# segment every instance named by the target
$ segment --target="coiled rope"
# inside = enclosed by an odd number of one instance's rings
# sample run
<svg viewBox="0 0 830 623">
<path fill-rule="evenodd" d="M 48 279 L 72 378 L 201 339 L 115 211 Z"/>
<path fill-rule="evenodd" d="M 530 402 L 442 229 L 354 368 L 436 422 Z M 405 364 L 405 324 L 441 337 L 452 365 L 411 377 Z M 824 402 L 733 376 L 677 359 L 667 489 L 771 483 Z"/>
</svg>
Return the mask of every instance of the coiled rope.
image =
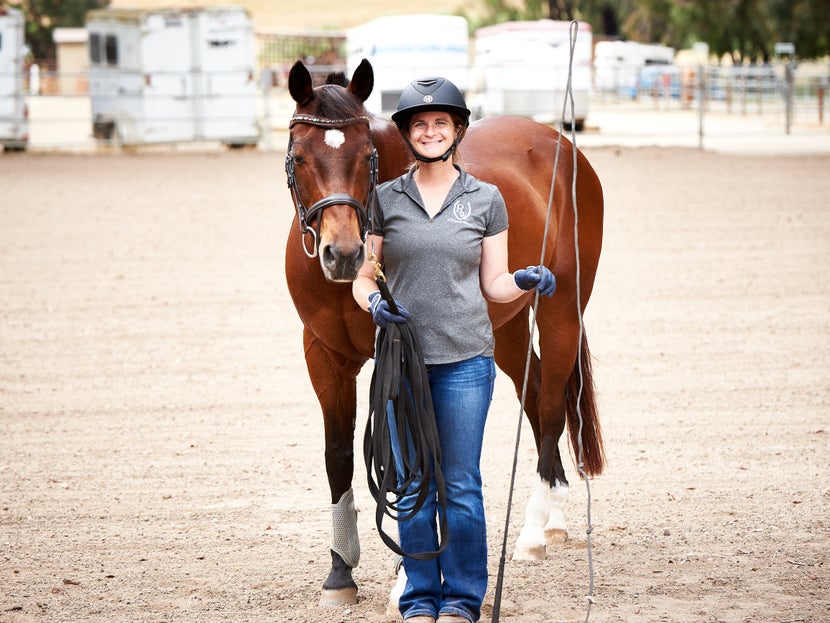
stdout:
<svg viewBox="0 0 830 623">
<path fill-rule="evenodd" d="M 571 120 L 571 141 L 574 149 L 572 184 L 571 190 L 574 219 L 574 229 L 577 313 L 579 322 L 579 342 L 581 345 L 584 332 L 583 312 L 581 301 L 580 268 L 580 259 L 578 233 L 577 170 L 576 126 L 572 82 L 573 62 L 579 22 L 572 20 L 569 30 L 569 62 L 566 89 L 566 95 L 560 119 L 546 218 L 539 264 L 543 263 L 545 254 L 553 204 L 554 189 L 558 167 L 566 113 L 570 104 Z M 494 598 L 492 623 L 499 622 L 509 527 L 515 482 L 523 416 L 525 408 L 530 365 L 533 349 L 539 294 L 535 291 L 531 314 L 532 318 L 519 412 L 517 429 L 502 546 Z M 594 571 L 591 538 L 593 527 L 591 519 L 591 493 L 589 480 L 584 470 L 584 452 L 582 440 L 583 418 L 580 405 L 584 384 L 581 361 L 583 349 L 579 348 L 577 356 L 577 368 L 579 372 L 579 389 L 576 401 L 576 409 L 579 425 L 577 438 L 578 440 L 577 469 L 587 487 L 587 547 L 589 582 L 588 593 L 586 597 L 586 610 L 585 623 L 589 621 L 591 607 L 594 602 Z"/>
<path fill-rule="evenodd" d="M 445 511 L 447 506 L 445 482 L 441 468 L 441 449 L 426 368 L 415 330 L 408 322 L 390 323 L 378 332 L 375 348 L 375 363 L 370 386 L 370 409 L 364 436 L 364 455 L 369 489 L 376 503 L 375 520 L 381 539 L 396 554 L 418 560 L 434 559 L 446 548 L 449 541 L 449 530 Z M 440 543 L 437 550 L 424 552 L 405 552 L 383 528 L 383 518 L 387 516 L 398 522 L 407 520 L 416 515 L 426 501 L 433 476 L 435 480 L 440 511 Z M 376 281 L 382 295 L 394 313 L 398 311 L 379 266 L 376 263 Z M 391 435 L 393 431 L 397 437 L 403 473 L 398 473 L 392 448 Z M 390 402 L 394 416 L 391 422 L 387 409 Z"/>
</svg>

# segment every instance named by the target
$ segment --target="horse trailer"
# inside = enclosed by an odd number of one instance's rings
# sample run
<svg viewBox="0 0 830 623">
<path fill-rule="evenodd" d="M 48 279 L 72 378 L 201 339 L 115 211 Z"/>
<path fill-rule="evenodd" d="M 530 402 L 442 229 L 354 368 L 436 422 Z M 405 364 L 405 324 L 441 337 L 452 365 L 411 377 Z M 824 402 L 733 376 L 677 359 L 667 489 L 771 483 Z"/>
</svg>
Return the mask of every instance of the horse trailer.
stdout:
<svg viewBox="0 0 830 623">
<path fill-rule="evenodd" d="M 588 113 L 592 76 L 592 30 L 590 24 L 578 21 L 571 63 L 571 22 L 545 19 L 534 21 L 513 21 L 480 28 L 475 32 L 474 51 L 471 75 L 472 94 L 468 102 L 475 118 L 497 115 L 513 115 L 527 117 L 543 123 L 554 123 L 564 118 L 565 123 L 581 131 Z M 573 96 L 573 111 L 567 93 L 569 74 Z"/>
<path fill-rule="evenodd" d="M 194 9 L 140 9 L 112 8 L 89 11 L 86 18 L 90 58 L 89 82 L 94 137 L 128 145 L 196 141 L 219 141 L 232 146 L 253 145 L 259 141 L 260 131 L 257 115 L 253 25 L 249 13 L 242 7 L 214 7 Z"/>
<path fill-rule="evenodd" d="M 5 150 L 25 150 L 29 141 L 29 130 L 28 107 L 24 90 L 24 56 L 26 48 L 24 41 L 25 18 L 19 9 L 0 7 L 0 145 Z"/>
<path fill-rule="evenodd" d="M 350 76 L 364 57 L 370 61 L 374 72 L 374 87 L 366 103 L 366 108 L 376 114 L 388 116 L 395 111 L 402 91 L 413 80 L 429 76 L 441 76 L 451 81 L 464 93 L 468 90 L 469 67 L 469 31 L 466 19 L 462 16 L 440 15 L 402 15 L 377 18 L 347 31 L 347 70 Z"/>
</svg>

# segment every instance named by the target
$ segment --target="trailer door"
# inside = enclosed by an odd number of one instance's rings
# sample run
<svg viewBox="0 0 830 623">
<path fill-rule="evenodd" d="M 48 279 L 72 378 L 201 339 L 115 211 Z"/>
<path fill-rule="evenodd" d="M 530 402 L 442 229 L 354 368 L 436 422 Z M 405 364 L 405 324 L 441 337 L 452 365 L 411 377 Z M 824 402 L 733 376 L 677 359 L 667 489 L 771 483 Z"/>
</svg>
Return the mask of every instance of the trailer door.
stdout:
<svg viewBox="0 0 830 623">
<path fill-rule="evenodd" d="M 194 93 L 194 77 L 191 66 L 190 23 L 180 11 L 168 11 L 148 15 L 141 34 L 141 69 L 144 73 L 144 114 L 147 125 L 146 139 L 150 142 L 182 141 L 193 140 L 196 136 L 193 108 L 196 97 Z"/>
<path fill-rule="evenodd" d="M 256 143 L 259 137 L 256 107 L 256 85 L 254 81 L 254 66 L 253 33 L 251 21 L 244 9 L 228 9 L 204 10 L 195 15 L 193 39 L 193 74 L 199 77 L 195 89 L 199 96 L 196 105 L 198 129 L 201 138 L 236 144 Z"/>
<path fill-rule="evenodd" d="M 22 13 L 9 11 L 5 14 L 0 14 L 0 145 L 21 148 L 25 147 L 28 141 L 28 123 L 25 96 L 23 89 L 23 70 L 21 54 L 23 43 L 23 24 Z"/>
</svg>

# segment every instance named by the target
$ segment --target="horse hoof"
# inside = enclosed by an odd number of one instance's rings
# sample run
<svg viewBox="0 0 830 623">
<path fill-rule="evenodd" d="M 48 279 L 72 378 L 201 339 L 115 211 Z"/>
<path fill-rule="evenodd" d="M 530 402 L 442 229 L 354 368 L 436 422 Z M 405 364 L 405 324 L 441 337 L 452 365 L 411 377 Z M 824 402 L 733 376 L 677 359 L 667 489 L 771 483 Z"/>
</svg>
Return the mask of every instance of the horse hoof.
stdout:
<svg viewBox="0 0 830 623">
<path fill-rule="evenodd" d="M 513 556 L 513 560 L 524 561 L 540 561 L 545 560 L 546 554 L 546 549 L 545 545 L 535 544 L 527 544 L 517 543 L 514 550 Z"/>
<path fill-rule="evenodd" d="M 353 605 L 357 603 L 357 587 L 347 587 L 340 589 L 323 589 L 320 601 L 320 606 L 334 607 L 348 605 Z"/>
<path fill-rule="evenodd" d="M 559 545 L 564 543 L 568 540 L 569 536 L 567 530 L 559 529 L 549 529 L 545 531 L 545 537 L 547 545 Z"/>
</svg>

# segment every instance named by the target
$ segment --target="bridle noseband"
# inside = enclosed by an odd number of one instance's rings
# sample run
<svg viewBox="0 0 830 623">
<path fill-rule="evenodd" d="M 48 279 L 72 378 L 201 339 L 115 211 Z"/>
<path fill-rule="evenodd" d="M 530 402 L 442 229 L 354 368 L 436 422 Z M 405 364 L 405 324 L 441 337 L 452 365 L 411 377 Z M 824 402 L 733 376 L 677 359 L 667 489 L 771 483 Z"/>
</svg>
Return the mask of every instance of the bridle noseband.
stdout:
<svg viewBox="0 0 830 623">
<path fill-rule="evenodd" d="M 368 196 L 365 204 L 355 197 L 346 193 L 335 193 L 322 198 L 306 208 L 300 196 L 294 169 L 294 161 L 290 142 L 285 162 L 287 181 L 297 212 L 300 230 L 303 240 L 303 249 L 309 258 L 315 258 L 318 254 L 320 218 L 317 219 L 316 227 L 309 227 L 309 222 L 326 208 L 335 205 L 348 205 L 354 209 L 359 222 L 361 238 L 364 242 L 369 225 L 370 217 L 369 211 L 373 200 L 378 178 L 378 151 L 373 147 L 370 162 L 369 178 L 370 186 Z M 359 122 L 370 122 L 369 116 L 358 116 L 341 119 L 332 119 L 303 114 L 295 114 L 288 123 L 289 131 L 294 125 L 304 124 L 327 128 L 339 128 Z M 305 236 L 309 232 L 313 239 L 313 250 L 309 251 L 305 242 Z"/>
</svg>

